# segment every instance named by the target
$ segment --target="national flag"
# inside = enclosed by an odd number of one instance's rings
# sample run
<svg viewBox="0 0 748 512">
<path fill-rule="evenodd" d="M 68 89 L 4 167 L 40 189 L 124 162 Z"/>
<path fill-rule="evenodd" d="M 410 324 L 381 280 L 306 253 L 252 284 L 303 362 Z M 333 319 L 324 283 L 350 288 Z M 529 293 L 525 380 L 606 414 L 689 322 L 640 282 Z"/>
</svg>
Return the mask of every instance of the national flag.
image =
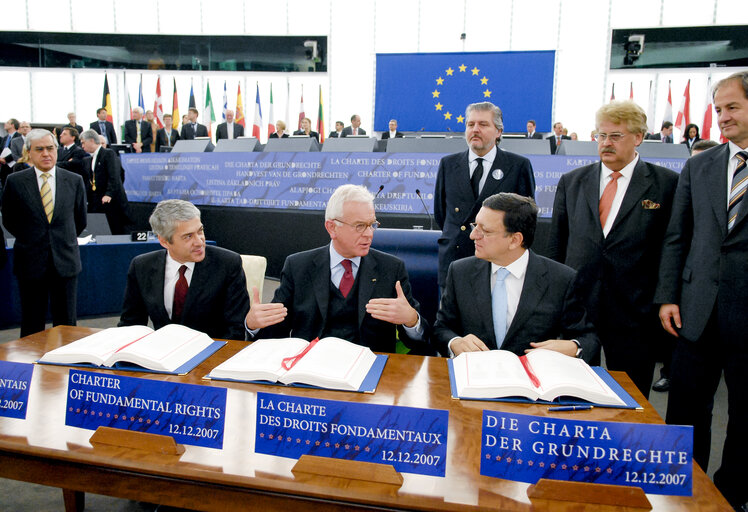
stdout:
<svg viewBox="0 0 748 512">
<path fill-rule="evenodd" d="M 676 118 L 675 127 L 680 130 L 684 138 L 686 137 L 685 129 L 688 124 L 690 124 L 690 78 L 687 83 L 681 105 Z"/>
<path fill-rule="evenodd" d="M 138 105 L 143 111 L 144 114 L 145 112 L 145 106 L 143 94 L 142 89 L 143 91 L 142 73 L 140 76 L 140 81 L 138 95 Z"/>
<path fill-rule="evenodd" d="M 212 123 L 216 120 L 215 117 L 211 95 L 210 90 L 209 81 L 207 85 L 205 107 L 203 113 L 203 121 L 207 126 L 209 138 L 212 138 Z"/>
<path fill-rule="evenodd" d="M 671 97 L 671 83 L 669 80 L 668 85 L 668 95 L 667 102 L 663 118 L 663 123 L 667 121 L 673 123 L 672 95 Z"/>
<path fill-rule="evenodd" d="M 107 75 L 105 72 L 105 78 L 103 92 L 102 104 L 102 108 L 106 108 L 107 112 L 107 116 L 106 120 L 112 123 L 113 119 L 113 114 L 111 101 L 111 97 L 109 88 Z"/>
<path fill-rule="evenodd" d="M 177 130 L 181 121 L 179 113 L 178 100 L 176 81 L 174 77 L 173 88 L 173 97 L 172 120 L 172 129 Z"/>
<path fill-rule="evenodd" d="M 632 100 L 634 99 L 633 84 L 633 82 L 630 82 L 630 98 L 628 99 Z"/>
<path fill-rule="evenodd" d="M 160 83 L 160 75 L 157 79 L 156 92 L 156 98 L 154 102 L 154 117 L 156 121 L 159 128 L 160 129 L 164 127 L 163 120 L 163 116 L 164 114 Z"/>
<path fill-rule="evenodd" d="M 268 122 L 267 127 L 268 125 L 268 132 L 267 130 L 268 137 L 275 132 L 275 122 L 273 97 L 272 86 L 272 82 L 270 85 L 270 94 L 269 113 Z"/>
<path fill-rule="evenodd" d="M 712 104 L 711 87 L 711 76 L 708 79 L 706 94 L 706 106 L 702 125 L 701 134 L 701 138 L 708 140 L 710 139 L 710 132 L 712 125 L 712 112 L 713 108 Z"/>
<path fill-rule="evenodd" d="M 320 144 L 324 142 L 325 136 L 324 134 L 325 132 L 323 116 L 323 102 L 321 85 L 319 85 L 319 106 L 317 126 L 317 131 L 319 135 L 319 140 Z"/>
<path fill-rule="evenodd" d="M 303 95 L 303 86 L 302 84 L 301 93 L 300 108 L 298 122 L 298 130 L 302 130 L 301 121 L 306 117 L 305 115 L 305 111 Z"/>
<path fill-rule="evenodd" d="M 254 116 L 254 121 L 252 131 L 252 136 L 260 140 L 261 128 L 263 126 L 261 108 L 259 94 L 259 85 L 257 82 L 256 96 L 256 100 Z"/>
<path fill-rule="evenodd" d="M 240 84 L 238 86 L 236 105 L 235 122 L 241 126 L 245 126 L 245 121 L 243 103 Z"/>
<path fill-rule="evenodd" d="M 189 101 L 188 108 L 196 108 L 196 103 L 194 93 L 193 81 L 191 79 L 191 84 Z"/>
<path fill-rule="evenodd" d="M 649 95 L 648 102 L 647 117 L 648 131 L 650 134 L 654 134 L 657 128 L 655 122 L 655 89 L 652 80 L 650 80 Z"/>
<path fill-rule="evenodd" d="M 223 101 L 222 118 L 225 123 L 226 120 L 226 112 L 228 108 L 227 99 L 227 84 L 225 79 L 224 84 L 223 97 Z"/>
<path fill-rule="evenodd" d="M 125 134 L 125 122 L 132 119 L 132 109 L 130 101 L 129 93 L 126 81 L 126 73 L 124 73 L 124 88 L 123 86 L 125 96 L 123 113 L 121 130 L 122 134 L 122 140 L 124 140 Z"/>
<path fill-rule="evenodd" d="M 612 84 L 612 89 L 611 94 L 610 101 L 614 101 L 615 99 L 615 83 Z"/>
</svg>

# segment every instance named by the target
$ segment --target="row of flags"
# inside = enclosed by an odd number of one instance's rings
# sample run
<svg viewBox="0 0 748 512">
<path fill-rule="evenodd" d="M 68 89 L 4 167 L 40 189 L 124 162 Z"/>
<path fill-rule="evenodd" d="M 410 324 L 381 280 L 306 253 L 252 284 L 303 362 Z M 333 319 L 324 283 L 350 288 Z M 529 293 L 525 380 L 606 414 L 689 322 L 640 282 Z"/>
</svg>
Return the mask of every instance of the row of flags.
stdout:
<svg viewBox="0 0 748 512">
<path fill-rule="evenodd" d="M 686 137 L 685 130 L 688 125 L 692 123 L 690 113 L 691 107 L 690 90 L 691 80 L 689 79 L 685 88 L 682 100 L 678 111 L 674 121 L 673 118 L 673 109 L 671 84 L 668 80 L 668 90 L 667 101 L 663 118 L 663 123 L 669 121 Z M 713 120 L 713 108 L 711 90 L 711 78 L 709 76 L 706 91 L 706 105 L 703 116 L 700 132 L 701 139 L 710 139 Z M 647 114 L 648 122 L 648 126 L 650 133 L 656 133 L 660 130 L 654 123 L 654 93 L 653 82 L 650 81 L 650 89 Z M 634 101 L 633 82 L 630 83 L 629 99 Z M 613 83 L 610 101 L 615 100 L 615 83 Z M 720 142 L 726 142 L 726 139 L 720 134 Z"/>
<path fill-rule="evenodd" d="M 276 131 L 275 124 L 272 84 L 270 86 L 270 96 L 269 113 L 267 124 L 264 123 L 261 108 L 259 83 L 257 83 L 254 119 L 252 129 L 252 136 L 260 140 L 262 131 L 266 129 L 267 138 Z M 205 104 L 202 114 L 202 123 L 206 125 L 210 137 L 212 137 L 212 126 L 216 121 L 209 81 L 208 81 L 205 98 Z M 160 129 L 164 127 L 164 110 L 159 75 L 156 85 L 156 93 L 153 109 L 154 119 Z M 101 106 L 107 110 L 107 120 L 113 123 L 113 114 L 111 96 L 106 72 Z M 178 129 L 181 120 L 180 116 L 176 82 L 174 78 L 173 86 L 172 109 L 172 129 Z M 246 128 L 241 90 L 241 84 L 238 84 L 234 122 Z M 124 122 L 133 118 L 129 92 L 127 85 L 127 77 L 125 73 L 124 80 L 125 101 L 122 116 L 123 125 L 122 130 L 124 139 Z M 319 89 L 319 109 L 316 130 L 319 134 L 320 143 L 324 142 L 324 127 L 322 89 L 320 84 Z M 228 99 L 227 84 L 224 80 L 223 92 L 222 119 L 226 122 L 226 113 L 228 109 Z M 138 105 L 145 113 L 146 109 L 143 94 L 142 74 L 138 90 Z M 297 129 L 302 129 L 301 121 L 306 117 L 305 112 L 302 86 L 299 117 Z M 194 93 L 194 84 L 191 82 L 188 108 L 197 108 Z"/>
</svg>

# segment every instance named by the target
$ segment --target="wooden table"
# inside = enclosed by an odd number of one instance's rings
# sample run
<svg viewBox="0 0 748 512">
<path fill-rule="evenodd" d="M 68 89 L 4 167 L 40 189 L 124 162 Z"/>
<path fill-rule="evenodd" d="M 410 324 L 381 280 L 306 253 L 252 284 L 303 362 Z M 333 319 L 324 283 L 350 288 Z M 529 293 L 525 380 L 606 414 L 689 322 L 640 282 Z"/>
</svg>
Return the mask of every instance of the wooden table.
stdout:
<svg viewBox="0 0 748 512">
<path fill-rule="evenodd" d="M 89 444 L 92 431 L 64 425 L 68 367 L 35 366 L 26 420 L 0 418 L 0 477 L 64 488 L 67 511 L 81 506 L 82 491 L 200 510 L 295 510 L 304 507 L 343 511 L 351 508 L 411 510 L 621 510 L 621 508 L 546 500 L 528 500 L 528 484 L 481 476 L 479 472 L 481 415 L 483 409 L 547 416 L 547 406 L 452 400 L 445 359 L 391 354 L 375 395 L 200 380 L 213 368 L 247 345 L 232 341 L 185 377 L 124 372 L 130 376 L 224 387 L 228 388 L 224 450 L 187 446 L 183 456 L 158 455 L 139 450 Z M 257 391 L 347 401 L 449 410 L 448 454 L 445 478 L 403 473 L 403 487 L 347 479 L 290 472 L 295 460 L 253 453 Z M 96 331 L 80 327 L 58 327 L 0 346 L 0 360 L 31 363 L 47 351 Z M 705 474 L 694 462 L 693 497 L 647 495 L 655 510 L 732 510 Z M 613 375 L 645 407 L 643 411 L 600 409 L 574 413 L 573 419 L 651 423 L 663 423 L 660 417 L 622 372 Z"/>
</svg>

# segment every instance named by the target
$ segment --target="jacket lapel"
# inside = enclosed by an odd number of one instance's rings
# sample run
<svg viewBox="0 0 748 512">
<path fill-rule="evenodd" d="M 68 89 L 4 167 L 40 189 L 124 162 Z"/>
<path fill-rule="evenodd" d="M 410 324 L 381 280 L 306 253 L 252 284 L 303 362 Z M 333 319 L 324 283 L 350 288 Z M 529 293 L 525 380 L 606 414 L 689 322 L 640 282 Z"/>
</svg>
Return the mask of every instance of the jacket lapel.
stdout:
<svg viewBox="0 0 748 512">
<path fill-rule="evenodd" d="M 702 168 L 706 170 L 703 174 L 705 183 L 694 183 L 692 179 L 692 186 L 706 186 L 715 217 L 723 238 L 727 235 L 727 168 L 729 157 L 729 144 L 724 144 L 719 151 L 715 150 L 714 154 L 709 162 L 704 164 Z M 740 214 L 736 222 L 740 220 Z"/>
<path fill-rule="evenodd" d="M 469 153 L 467 150 L 459 160 L 459 170 L 457 179 L 452 183 L 457 186 L 459 190 L 457 195 L 460 197 L 471 197 L 473 193 L 470 181 L 469 158 Z"/>
<path fill-rule="evenodd" d="M 321 325 L 323 329 L 326 321 L 328 310 L 330 287 L 330 267 L 329 246 L 324 246 L 314 258 L 314 276 L 309 277 L 312 282 L 317 305 L 322 320 Z"/>
<path fill-rule="evenodd" d="M 593 221 L 593 226 L 596 226 L 599 235 L 602 236 L 602 227 L 600 223 L 599 205 L 600 193 L 600 181 L 601 163 L 599 162 L 595 165 L 594 165 L 584 178 L 583 187 L 583 193 L 591 214 Z"/>
<path fill-rule="evenodd" d="M 537 305 L 545 294 L 548 286 L 548 281 L 545 277 L 547 270 L 540 262 L 537 257 L 533 252 L 529 252 L 529 260 L 525 275 L 525 279 L 519 301 L 517 310 L 511 324 L 508 329 L 505 340 L 510 340 L 516 333 L 532 315 Z"/>
<path fill-rule="evenodd" d="M 484 340 L 490 348 L 497 348 L 493 323 L 492 308 L 491 281 L 491 266 L 490 262 L 484 260 L 476 259 L 471 279 L 476 284 L 474 288 L 476 308 L 478 317 L 482 323 L 482 331 L 489 334 L 489 340 Z"/>
<path fill-rule="evenodd" d="M 147 281 L 149 289 L 143 291 L 143 297 L 154 297 L 158 306 L 158 314 L 164 320 L 164 324 L 170 323 L 170 318 L 166 310 L 163 299 L 164 295 L 165 273 L 165 269 L 167 250 L 160 250 L 157 258 L 155 258 L 153 266 L 151 270 L 152 279 Z M 152 319 L 155 325 L 157 319 Z"/>
<path fill-rule="evenodd" d="M 39 189 L 35 170 L 32 166 L 25 180 L 25 185 L 28 196 L 31 200 L 31 204 L 34 210 L 42 217 L 46 220 L 46 214 L 45 214 L 41 198 L 40 189 Z"/>
<path fill-rule="evenodd" d="M 478 204 L 482 204 L 483 199 L 495 194 L 505 176 L 512 171 L 508 166 L 503 150 L 497 147 L 496 154 L 491 168 L 486 172 L 489 172 L 479 198 Z M 499 169 L 503 174 L 500 179 L 495 179 L 493 171 Z"/>
<path fill-rule="evenodd" d="M 366 310 L 365 306 L 371 298 L 377 279 L 377 262 L 370 254 L 361 258 L 360 263 L 360 267 L 357 274 L 358 284 L 358 326 L 360 327 L 366 314 Z"/>
<path fill-rule="evenodd" d="M 624 196 L 622 202 L 611 229 L 612 234 L 632 209 L 637 205 L 639 205 L 641 200 L 652 186 L 652 182 L 650 170 L 641 159 L 641 156 L 634 169 L 631 180 Z"/>
</svg>

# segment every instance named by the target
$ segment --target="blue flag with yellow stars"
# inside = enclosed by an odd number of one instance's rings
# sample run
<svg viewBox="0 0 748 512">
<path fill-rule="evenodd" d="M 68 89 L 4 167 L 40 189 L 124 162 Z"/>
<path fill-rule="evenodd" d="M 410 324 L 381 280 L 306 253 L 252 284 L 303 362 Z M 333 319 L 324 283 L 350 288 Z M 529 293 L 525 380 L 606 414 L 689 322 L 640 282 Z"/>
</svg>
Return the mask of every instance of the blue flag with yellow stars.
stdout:
<svg viewBox="0 0 748 512">
<path fill-rule="evenodd" d="M 387 131 L 389 119 L 397 119 L 399 131 L 416 131 L 465 132 L 465 108 L 471 103 L 489 101 L 502 108 L 505 132 L 525 132 L 527 119 L 535 119 L 538 132 L 551 131 L 555 51 L 534 51 L 530 52 L 444 53 L 377 54 L 374 131 Z"/>
</svg>

